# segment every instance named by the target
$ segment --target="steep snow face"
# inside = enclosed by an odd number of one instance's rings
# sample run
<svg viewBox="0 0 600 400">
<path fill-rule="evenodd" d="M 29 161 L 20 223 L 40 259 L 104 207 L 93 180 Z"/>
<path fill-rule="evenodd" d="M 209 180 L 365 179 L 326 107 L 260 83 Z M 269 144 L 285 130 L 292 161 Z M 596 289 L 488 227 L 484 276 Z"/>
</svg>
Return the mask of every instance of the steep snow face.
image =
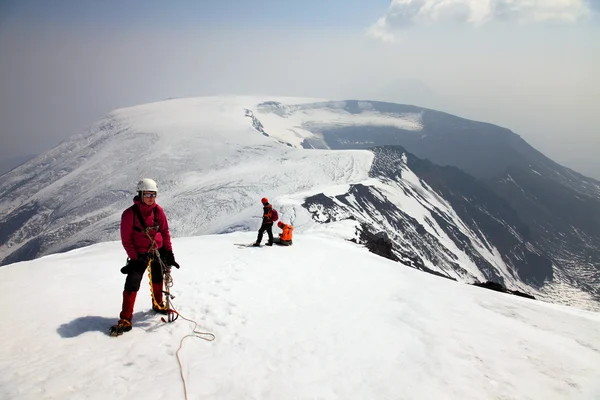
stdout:
<svg viewBox="0 0 600 400">
<path fill-rule="evenodd" d="M 371 171 L 371 178 L 355 185 L 344 192 L 320 194 L 307 198 L 305 205 L 316 221 L 338 221 L 352 218 L 372 233 L 386 232 L 391 242 L 395 245 L 394 254 L 402 262 L 413 267 L 465 282 L 493 280 L 501 281 L 511 288 L 521 289 L 525 287 L 519 278 L 514 266 L 506 263 L 493 241 L 486 236 L 485 227 L 465 223 L 448 202 L 410 169 L 407 156 L 400 149 L 375 149 L 376 159 Z M 523 239 L 508 229 L 504 236 L 516 235 L 516 241 L 525 248 Z"/>
<path fill-rule="evenodd" d="M 15 261 L 100 241 L 117 239 L 120 214 L 131 202 L 137 180 L 143 177 L 151 177 L 158 181 L 160 193 L 157 201 L 167 210 L 174 235 L 192 235 L 258 228 L 262 211 L 259 198 L 267 196 L 275 206 L 279 206 L 278 197 L 307 190 L 360 181 L 367 177 L 373 154 L 367 151 L 327 151 L 311 152 L 290 148 L 267 136 L 259 134 L 245 111 L 268 99 L 252 98 L 218 98 L 180 99 L 117 110 L 82 134 L 73 136 L 54 149 L 0 178 L 0 217 L 3 223 L 0 233 L 0 257 L 8 257 L 5 262 Z M 293 222 L 302 222 L 300 206 L 290 208 L 291 216 L 281 216 Z M 295 104 L 313 100 L 293 99 Z"/>
<path fill-rule="evenodd" d="M 252 232 L 174 239 L 173 247 L 181 269 L 172 271 L 175 308 L 183 315 L 174 324 L 162 324 L 159 315 L 153 314 L 146 276 L 137 297 L 132 331 L 118 338 L 107 337 L 108 327 L 117 321 L 124 278 L 119 272 L 126 254 L 118 242 L 104 243 L 0 268 L 0 305 L 3 311 L 0 334 L 0 398 L 10 400 L 81 399 L 184 399 L 184 378 L 189 399 L 330 399 L 427 399 L 472 400 L 512 399 L 593 400 L 600 398 L 598 367 L 600 363 L 600 314 L 524 299 L 438 278 L 376 256 L 353 244 L 332 238 L 326 226 L 315 226 L 311 235 L 297 234 L 291 247 L 236 248 L 233 244 L 252 241 Z M 217 338 L 210 343 L 190 336 L 195 325 L 182 317 L 199 322 L 198 331 L 213 333 Z"/>
</svg>

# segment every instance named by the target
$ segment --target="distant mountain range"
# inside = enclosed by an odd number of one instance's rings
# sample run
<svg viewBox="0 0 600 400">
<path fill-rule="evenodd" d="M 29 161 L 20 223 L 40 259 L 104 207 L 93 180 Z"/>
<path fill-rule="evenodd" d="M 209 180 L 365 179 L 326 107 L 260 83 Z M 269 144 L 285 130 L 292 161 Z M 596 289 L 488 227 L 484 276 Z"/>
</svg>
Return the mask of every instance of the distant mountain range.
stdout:
<svg viewBox="0 0 600 400">
<path fill-rule="evenodd" d="M 102 241 L 118 239 L 119 214 L 130 204 L 136 180 L 147 175 L 159 181 L 159 203 L 166 208 L 174 234 L 180 236 L 258 229 L 259 199 L 267 195 L 287 223 L 291 221 L 299 232 L 324 231 L 360 243 L 365 234 L 384 235 L 390 243 L 390 254 L 402 264 L 467 283 L 491 280 L 546 300 L 600 310 L 600 183 L 553 162 L 508 129 L 418 107 L 370 101 L 326 101 L 319 99 L 236 97 L 217 97 L 172 100 L 114 111 L 83 134 L 73 136 L 50 151 L 0 177 L 0 258 L 7 264 Z"/>
<path fill-rule="evenodd" d="M 487 204 L 481 197 L 467 196 L 476 191 L 491 199 L 497 194 L 497 206 L 507 210 L 511 220 L 520 227 L 513 231 L 534 245 L 538 251 L 557 266 L 560 277 L 600 298 L 600 182 L 577 173 L 552 161 L 508 129 L 489 124 L 471 121 L 440 112 L 409 106 L 388 103 L 368 102 L 372 109 L 386 115 L 422 115 L 422 128 L 416 135 L 414 130 L 395 126 L 376 126 L 365 129 L 354 126 L 334 126 L 321 129 L 323 141 L 330 149 L 353 149 L 389 145 L 402 145 L 408 152 L 442 166 L 454 166 L 476 178 L 471 180 L 454 170 L 411 164 L 411 168 L 450 203 L 465 221 L 475 219 L 479 209 Z M 548 262 L 520 251 L 509 256 L 509 248 L 503 248 L 501 254 L 505 257 L 522 257 L 521 265 L 530 267 L 520 269 L 520 276 L 531 283 L 543 284 L 545 280 L 554 278 Z M 344 108 L 350 114 L 360 114 L 364 108 L 359 101 L 346 101 Z M 488 233 L 493 236 L 498 230 L 494 229 Z M 508 222 L 506 213 L 500 219 Z"/>
</svg>

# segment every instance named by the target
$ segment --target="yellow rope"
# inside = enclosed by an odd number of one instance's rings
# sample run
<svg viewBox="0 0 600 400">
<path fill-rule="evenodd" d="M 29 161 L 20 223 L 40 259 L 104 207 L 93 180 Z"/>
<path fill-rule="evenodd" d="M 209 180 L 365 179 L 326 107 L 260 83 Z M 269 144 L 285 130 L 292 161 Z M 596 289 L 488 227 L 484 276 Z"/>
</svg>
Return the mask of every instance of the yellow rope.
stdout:
<svg viewBox="0 0 600 400">
<path fill-rule="evenodd" d="M 147 268 L 149 280 L 149 284 L 152 301 L 154 306 L 159 309 L 159 310 L 164 311 L 168 309 L 166 302 L 163 302 L 163 304 L 159 304 L 156 299 L 155 296 L 153 288 L 152 276 L 151 269 L 151 264 L 153 261 L 152 255 L 148 261 Z M 169 280 L 172 284 L 172 280 L 169 274 Z M 163 279 L 163 283 L 164 285 L 164 281 Z M 163 289 L 161 286 L 161 290 Z"/>
<path fill-rule="evenodd" d="M 147 266 L 148 275 L 149 279 L 149 284 L 150 290 L 153 306 L 162 311 L 168 310 L 168 302 L 163 302 L 163 304 L 159 304 L 156 300 L 153 288 L 152 276 L 151 269 L 151 265 L 153 261 L 153 257 L 156 255 L 157 251 L 155 247 L 155 239 L 149 235 L 149 229 L 156 229 L 153 227 L 148 227 L 145 231 L 146 235 L 151 242 L 150 247 L 148 252 L 149 256 Z M 166 274 L 171 285 L 167 287 L 170 288 L 172 285 L 172 280 L 170 274 Z M 158 259 L 162 266 L 164 266 L 161 259 L 159 254 Z M 164 272 L 164 267 L 160 269 Z M 163 285 L 165 280 L 163 275 Z M 164 289 L 161 287 L 161 291 Z M 169 292 L 169 290 L 166 291 Z"/>
</svg>

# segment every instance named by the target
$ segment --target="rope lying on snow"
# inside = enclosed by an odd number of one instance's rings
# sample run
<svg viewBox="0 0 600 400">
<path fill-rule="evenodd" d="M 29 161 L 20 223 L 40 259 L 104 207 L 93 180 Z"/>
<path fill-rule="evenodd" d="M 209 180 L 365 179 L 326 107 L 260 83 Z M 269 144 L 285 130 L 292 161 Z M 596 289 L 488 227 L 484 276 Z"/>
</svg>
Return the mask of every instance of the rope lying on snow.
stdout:
<svg viewBox="0 0 600 400">
<path fill-rule="evenodd" d="M 215 335 L 211 333 L 207 332 L 201 332 L 197 330 L 198 322 L 187 318 L 178 313 L 177 311 L 173 310 L 176 313 L 183 319 L 190 322 L 194 323 L 194 327 L 191 333 L 181 338 L 179 347 L 176 352 L 176 356 L 179 364 L 180 370 L 180 375 L 183 383 L 185 399 L 188 400 L 187 385 L 183 372 L 183 368 L 179 353 L 182 348 L 184 340 L 189 337 L 196 337 L 207 341 L 211 341 L 215 340 Z"/>
<path fill-rule="evenodd" d="M 152 279 L 150 266 L 153 257 L 149 258 L 147 270 L 148 270 L 150 289 L 153 303 L 158 309 L 163 310 L 166 308 L 168 315 L 166 321 L 164 317 L 160 317 L 163 323 L 173 323 L 178 316 L 187 321 L 194 323 L 194 328 L 192 329 L 192 333 L 186 335 L 180 340 L 180 344 L 176 354 L 179 366 L 181 379 L 183 384 L 185 399 L 188 400 L 187 384 L 183 372 L 183 368 L 179 353 L 182 348 L 184 340 L 189 337 L 196 337 L 207 341 L 211 341 L 215 340 L 215 335 L 209 332 L 201 332 L 197 330 L 198 326 L 198 322 L 194 320 L 185 317 L 175 310 L 172 300 L 173 297 L 170 293 L 170 289 L 173 285 L 173 281 L 170 272 L 170 267 L 164 264 L 157 249 L 154 248 L 154 239 L 151 237 L 146 229 L 146 235 L 151 239 L 151 255 L 156 257 L 161 267 L 163 274 L 163 281 L 165 286 L 166 304 L 160 304 L 156 301 L 152 287 Z M 173 314 L 177 315 L 177 317 L 173 318 Z"/>
</svg>

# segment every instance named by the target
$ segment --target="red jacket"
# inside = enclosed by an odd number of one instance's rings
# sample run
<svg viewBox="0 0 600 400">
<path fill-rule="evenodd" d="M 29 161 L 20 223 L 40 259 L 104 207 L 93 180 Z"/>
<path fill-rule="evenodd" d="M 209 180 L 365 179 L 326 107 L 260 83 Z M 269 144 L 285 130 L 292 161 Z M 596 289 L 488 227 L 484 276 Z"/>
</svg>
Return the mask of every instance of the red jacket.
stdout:
<svg viewBox="0 0 600 400">
<path fill-rule="evenodd" d="M 122 244 L 131 260 L 136 260 L 139 253 L 147 253 L 150 249 L 151 241 L 143 230 L 143 227 L 131 206 L 122 213 L 120 231 Z M 154 238 L 156 250 L 164 247 L 165 250 L 172 251 L 170 235 L 167 219 L 162 207 L 155 203 L 151 206 L 147 205 L 140 200 L 139 195 L 134 198 L 134 204 L 137 205 L 145 222 L 147 227 L 151 227 L 155 226 L 153 209 L 156 208 L 156 214 L 158 225 L 158 229 L 149 229 L 149 233 L 150 237 Z M 134 226 L 140 229 L 134 229 Z"/>
<path fill-rule="evenodd" d="M 265 224 L 273 224 L 272 217 L 272 205 L 267 203 L 267 204 L 263 206 L 263 216 L 262 223 Z"/>
</svg>

